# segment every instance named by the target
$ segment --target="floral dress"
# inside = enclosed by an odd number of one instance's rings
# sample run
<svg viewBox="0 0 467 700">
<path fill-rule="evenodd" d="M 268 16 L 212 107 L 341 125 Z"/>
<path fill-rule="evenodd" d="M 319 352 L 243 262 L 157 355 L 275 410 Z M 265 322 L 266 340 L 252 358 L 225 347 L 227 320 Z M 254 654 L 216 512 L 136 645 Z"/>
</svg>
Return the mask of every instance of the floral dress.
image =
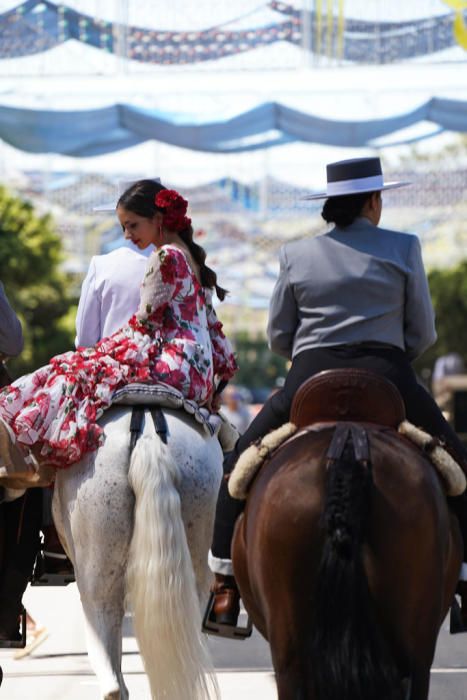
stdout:
<svg viewBox="0 0 467 700">
<path fill-rule="evenodd" d="M 32 447 L 40 460 L 59 467 L 66 467 L 80 460 L 85 453 L 96 449 L 103 441 L 103 430 L 97 423 L 105 408 L 111 405 L 114 391 L 128 384 L 138 382 L 153 384 L 163 382 L 180 390 L 185 397 L 203 403 L 212 393 L 215 379 L 229 379 L 237 369 L 231 346 L 225 337 L 212 305 L 212 291 L 200 285 L 181 249 L 167 244 L 151 254 L 142 286 L 140 305 L 136 313 L 123 328 L 89 348 L 84 347 L 53 357 L 49 364 L 17 380 L 0 392 L 0 416 L 13 430 L 19 444 Z"/>
</svg>

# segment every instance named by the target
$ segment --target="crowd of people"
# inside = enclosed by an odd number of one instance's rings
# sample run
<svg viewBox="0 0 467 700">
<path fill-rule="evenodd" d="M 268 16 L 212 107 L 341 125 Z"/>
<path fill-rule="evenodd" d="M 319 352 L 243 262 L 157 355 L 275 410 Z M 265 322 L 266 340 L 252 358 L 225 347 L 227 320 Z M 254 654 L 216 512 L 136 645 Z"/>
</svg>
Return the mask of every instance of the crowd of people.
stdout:
<svg viewBox="0 0 467 700">
<path fill-rule="evenodd" d="M 64 470 L 101 446 L 104 436 L 98 420 L 112 403 L 113 392 L 131 383 L 165 383 L 214 412 L 220 409 L 241 434 L 233 451 L 224 456 L 224 470 L 227 475 L 247 446 L 288 420 L 293 397 L 302 382 L 322 370 L 347 367 L 367 368 L 392 380 L 404 399 L 409 420 L 442 440 L 467 474 L 467 451 L 430 394 L 418 383 L 411 363 L 436 341 L 434 315 L 418 237 L 381 228 L 382 192 L 408 183 L 385 183 L 379 158 L 363 158 L 327 165 L 327 190 L 314 197 L 326 200 L 321 215 L 333 227 L 325 234 L 284 245 L 280 252 L 280 270 L 270 305 L 268 337 L 271 350 L 291 360 L 284 386 L 277 386 L 255 417 L 235 380 L 237 365 L 234 351 L 214 309 L 213 293 L 222 301 L 227 293 L 206 261 L 206 252 L 195 241 L 185 199 L 176 191 L 167 189 L 157 180 L 141 180 L 131 184 L 116 202 L 116 213 L 129 246 L 93 258 L 82 287 L 77 316 L 76 349 L 52 358 L 46 366 L 9 384 L 0 392 L 0 444 L 9 445 L 0 455 L 0 473 L 4 478 L 2 516 L 4 545 L 0 581 L 0 641 L 17 638 L 21 602 L 39 545 L 39 534 L 44 522 L 44 499 L 40 489 L 14 490 L 15 472 L 48 475 L 50 466 Z M 209 562 L 213 572 L 214 616 L 236 627 L 239 609 L 239 596 L 232 570 L 230 551 L 233 527 L 244 505 L 229 496 L 225 479 L 221 484 Z M 6 358 L 20 354 L 22 347 L 21 326 L 2 288 L 0 292 L 0 351 Z M 467 538 L 465 499 L 459 499 L 456 508 L 465 542 Z M 462 567 L 461 579 L 467 579 L 467 566 Z M 152 246 L 149 258 L 141 253 Z"/>
</svg>

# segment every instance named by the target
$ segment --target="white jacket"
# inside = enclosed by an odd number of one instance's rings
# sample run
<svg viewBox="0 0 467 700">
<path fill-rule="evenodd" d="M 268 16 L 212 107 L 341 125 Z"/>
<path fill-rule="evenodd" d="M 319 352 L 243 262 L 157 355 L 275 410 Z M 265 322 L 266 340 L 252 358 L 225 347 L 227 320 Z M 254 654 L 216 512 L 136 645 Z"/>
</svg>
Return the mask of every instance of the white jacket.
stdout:
<svg viewBox="0 0 467 700">
<path fill-rule="evenodd" d="M 145 272 L 148 258 L 140 252 L 128 247 L 122 247 L 104 255 L 94 256 L 91 260 L 88 272 L 83 282 L 81 291 L 76 320 L 76 334 L 75 345 L 88 347 L 93 345 L 102 338 L 110 335 L 123 326 L 137 310 L 140 299 L 140 288 Z"/>
</svg>

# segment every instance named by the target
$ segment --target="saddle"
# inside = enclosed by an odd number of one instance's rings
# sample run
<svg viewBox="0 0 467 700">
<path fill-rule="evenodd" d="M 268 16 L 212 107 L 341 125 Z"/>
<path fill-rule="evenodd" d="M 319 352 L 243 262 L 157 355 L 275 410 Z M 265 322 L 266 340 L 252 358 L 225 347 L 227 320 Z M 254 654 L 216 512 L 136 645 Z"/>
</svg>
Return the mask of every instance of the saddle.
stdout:
<svg viewBox="0 0 467 700">
<path fill-rule="evenodd" d="M 217 436 L 224 452 L 232 450 L 239 436 L 237 429 L 230 423 L 222 413 L 210 413 L 209 410 L 190 399 L 186 399 L 180 391 L 169 385 L 162 383 L 154 385 L 135 383 L 121 388 L 114 393 L 112 400 L 112 405 L 129 405 L 134 407 L 134 427 L 129 429 L 133 432 L 138 432 L 137 424 L 144 409 L 159 409 L 161 415 L 164 408 L 184 411 L 195 420 L 209 437 Z M 164 421 L 160 417 L 156 422 L 156 432 L 165 432 L 161 426 Z"/>
<path fill-rule="evenodd" d="M 349 368 L 343 369 L 325 370 L 307 380 L 299 387 L 292 404 L 290 420 L 298 429 L 317 423 L 342 421 L 353 422 L 369 422 L 397 429 L 399 425 L 405 418 L 405 407 L 401 396 L 394 384 L 387 379 L 368 370 Z"/>
<path fill-rule="evenodd" d="M 460 467 L 442 447 L 431 436 L 412 425 L 405 419 L 405 407 L 401 396 L 395 385 L 387 379 L 369 370 L 346 368 L 324 371 L 305 381 L 299 388 L 292 403 L 290 422 L 265 436 L 258 444 L 253 444 L 240 456 L 230 477 L 228 486 L 231 496 L 241 500 L 245 499 L 252 481 L 263 464 L 283 443 L 316 426 L 346 424 L 345 430 L 337 436 L 337 447 L 341 446 L 350 428 L 357 447 L 361 436 L 354 423 L 371 423 L 394 429 L 424 451 L 435 466 L 444 482 L 447 493 L 452 496 L 462 494 L 466 487 L 466 479 Z M 361 439 L 362 445 L 367 442 Z"/>
</svg>

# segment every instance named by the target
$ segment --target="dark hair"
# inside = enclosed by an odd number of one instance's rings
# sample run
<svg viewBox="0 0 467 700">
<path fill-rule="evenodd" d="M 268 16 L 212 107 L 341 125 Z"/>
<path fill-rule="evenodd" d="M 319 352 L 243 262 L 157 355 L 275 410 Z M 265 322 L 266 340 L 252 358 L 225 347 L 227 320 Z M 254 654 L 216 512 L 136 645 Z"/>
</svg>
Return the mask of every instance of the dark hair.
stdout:
<svg viewBox="0 0 467 700">
<path fill-rule="evenodd" d="M 117 207 L 121 206 L 125 209 L 147 219 L 152 219 L 157 212 L 163 212 L 163 209 L 156 206 L 155 201 L 156 195 L 161 191 L 167 189 L 160 183 L 154 180 L 147 179 L 145 180 L 140 180 L 131 185 L 120 197 L 117 203 Z M 198 263 L 200 270 L 201 283 L 203 287 L 215 288 L 217 295 L 222 302 L 228 292 L 217 284 L 217 276 L 214 270 L 206 265 L 206 252 L 203 247 L 193 241 L 193 227 L 190 225 L 183 230 L 177 232 L 180 237 L 187 246 L 194 260 Z"/>
<path fill-rule="evenodd" d="M 346 227 L 353 223 L 356 218 L 361 214 L 365 204 L 375 192 L 368 192 L 364 193 L 329 197 L 324 204 L 321 215 L 324 220 L 329 223 L 334 223 L 340 227 Z"/>
</svg>

